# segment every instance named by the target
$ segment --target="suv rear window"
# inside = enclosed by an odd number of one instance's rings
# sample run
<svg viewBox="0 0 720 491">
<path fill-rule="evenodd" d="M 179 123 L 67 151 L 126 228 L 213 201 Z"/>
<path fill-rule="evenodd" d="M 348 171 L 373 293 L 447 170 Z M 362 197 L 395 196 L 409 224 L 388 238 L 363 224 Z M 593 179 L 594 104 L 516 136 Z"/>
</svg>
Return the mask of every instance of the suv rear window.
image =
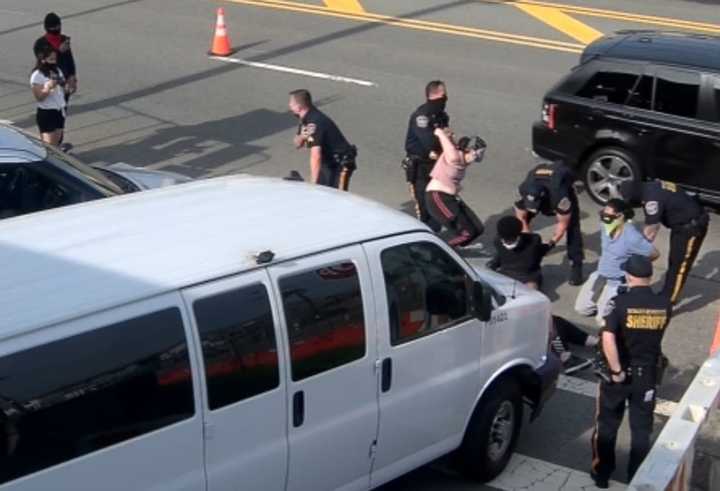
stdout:
<svg viewBox="0 0 720 491">
<path fill-rule="evenodd" d="M 660 112 L 685 117 L 693 118 L 697 115 L 701 78 L 699 73 L 689 72 L 679 70 L 663 69 L 659 69 L 656 78 L 656 89 L 654 105 L 654 110 Z"/>
</svg>

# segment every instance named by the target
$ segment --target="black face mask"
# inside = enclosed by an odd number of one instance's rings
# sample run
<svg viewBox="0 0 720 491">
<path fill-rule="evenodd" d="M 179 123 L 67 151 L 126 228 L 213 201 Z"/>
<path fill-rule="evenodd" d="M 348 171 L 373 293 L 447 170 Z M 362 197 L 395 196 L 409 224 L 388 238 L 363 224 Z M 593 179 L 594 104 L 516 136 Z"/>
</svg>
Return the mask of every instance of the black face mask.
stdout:
<svg viewBox="0 0 720 491">
<path fill-rule="evenodd" d="M 445 111 L 447 101 L 447 97 L 443 96 L 442 98 L 429 100 L 428 99 L 427 104 L 433 113 L 439 113 Z"/>
</svg>

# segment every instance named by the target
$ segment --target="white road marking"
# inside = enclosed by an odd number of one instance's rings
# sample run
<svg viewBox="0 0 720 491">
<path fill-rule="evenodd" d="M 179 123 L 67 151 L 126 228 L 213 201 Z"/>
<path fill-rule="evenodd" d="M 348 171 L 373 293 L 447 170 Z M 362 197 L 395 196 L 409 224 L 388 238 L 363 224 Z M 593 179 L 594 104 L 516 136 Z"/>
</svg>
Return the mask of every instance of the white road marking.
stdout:
<svg viewBox="0 0 720 491">
<path fill-rule="evenodd" d="M 557 388 L 569 392 L 594 398 L 597 396 L 598 387 L 598 383 L 571 376 L 560 375 L 558 382 Z M 658 399 L 656 403 L 655 414 L 667 417 L 671 416 L 677 406 L 676 402 Z"/>
<path fill-rule="evenodd" d="M 0 119 L 0 124 L 13 125 L 14 125 L 14 122 L 11 120 L 4 119 Z"/>
<path fill-rule="evenodd" d="M 367 87 L 374 87 L 378 85 L 374 82 L 319 72 L 316 72 L 278 65 L 250 61 L 237 58 L 210 56 L 210 58 L 228 63 L 232 63 L 250 67 L 264 69 L 286 73 L 338 82 L 354 84 Z"/>
<path fill-rule="evenodd" d="M 511 458 L 504 472 L 497 478 L 486 485 L 490 487 L 506 491 L 576 491 L 597 489 L 588 473 L 553 464 L 515 453 Z M 628 486 L 611 480 L 609 490 L 625 490 Z"/>
</svg>

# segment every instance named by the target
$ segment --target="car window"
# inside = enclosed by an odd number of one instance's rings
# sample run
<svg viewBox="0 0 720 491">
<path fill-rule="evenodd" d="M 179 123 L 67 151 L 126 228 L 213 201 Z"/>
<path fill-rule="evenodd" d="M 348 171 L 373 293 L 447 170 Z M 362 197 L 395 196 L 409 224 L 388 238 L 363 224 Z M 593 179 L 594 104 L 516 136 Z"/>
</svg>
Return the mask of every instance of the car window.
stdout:
<svg viewBox="0 0 720 491">
<path fill-rule="evenodd" d="M 265 286 L 256 284 L 195 301 L 193 305 L 202 346 L 207 384 L 209 409 L 214 410 L 271 390 L 279 386 L 279 376 L 278 357 L 271 306 Z"/>
<path fill-rule="evenodd" d="M 631 90 L 625 105 L 648 110 L 652 109 L 653 77 L 647 76 L 641 76 L 636 82 L 635 86 Z"/>
<path fill-rule="evenodd" d="M 179 308 L 169 308 L 5 356 L 0 358 L 0 484 L 157 430 L 194 416 L 194 400 L 186 337 Z"/>
<path fill-rule="evenodd" d="M 472 280 L 458 263 L 437 245 L 429 242 L 419 242 L 392 247 L 382 251 L 381 258 L 388 305 L 391 345 L 397 345 L 443 329 L 458 320 L 468 317 L 470 310 L 469 300 Z"/>
<path fill-rule="evenodd" d="M 599 71 L 592 76 L 578 92 L 577 96 L 590 99 L 617 104 L 624 104 L 636 85 L 639 75 L 635 73 L 611 70 Z"/>
<path fill-rule="evenodd" d="M 696 117 L 698 108 L 701 78 L 699 73 L 662 68 L 657 70 L 656 81 L 655 97 L 653 109 L 658 112 L 692 118 Z"/>
<path fill-rule="evenodd" d="M 0 218 L 7 218 L 68 205 L 81 201 L 81 198 L 76 191 L 55 179 L 51 175 L 41 172 L 36 168 L 37 164 L 27 165 L 0 166 Z"/>
<path fill-rule="evenodd" d="M 353 262 L 343 261 L 282 278 L 279 283 L 284 308 L 291 360 L 292 380 L 298 381 L 365 357 L 366 342 L 362 294 L 357 269 Z"/>
<path fill-rule="evenodd" d="M 45 145 L 47 152 L 46 160 L 56 166 L 75 177 L 87 182 L 107 196 L 111 196 L 124 194 L 123 189 L 115 183 L 109 179 L 101 172 L 82 162 L 76 158 L 63 152 L 59 152 L 51 146 Z"/>
</svg>

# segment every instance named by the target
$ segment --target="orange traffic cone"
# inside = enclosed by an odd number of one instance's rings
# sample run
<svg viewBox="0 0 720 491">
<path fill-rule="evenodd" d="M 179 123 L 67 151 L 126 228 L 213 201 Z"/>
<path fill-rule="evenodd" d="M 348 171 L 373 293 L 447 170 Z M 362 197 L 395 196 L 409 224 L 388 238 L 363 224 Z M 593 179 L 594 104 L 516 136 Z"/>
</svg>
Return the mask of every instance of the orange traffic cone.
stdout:
<svg viewBox="0 0 720 491">
<path fill-rule="evenodd" d="M 715 354 L 720 348 L 720 316 L 719 316 L 717 321 L 716 326 L 714 337 L 712 344 L 710 348 L 710 354 L 711 356 Z"/>
<path fill-rule="evenodd" d="M 230 41 L 225 23 L 224 8 L 217 8 L 217 17 L 215 30 L 211 49 L 209 53 L 210 55 L 219 56 L 228 56 L 232 54 L 232 50 Z"/>
</svg>

